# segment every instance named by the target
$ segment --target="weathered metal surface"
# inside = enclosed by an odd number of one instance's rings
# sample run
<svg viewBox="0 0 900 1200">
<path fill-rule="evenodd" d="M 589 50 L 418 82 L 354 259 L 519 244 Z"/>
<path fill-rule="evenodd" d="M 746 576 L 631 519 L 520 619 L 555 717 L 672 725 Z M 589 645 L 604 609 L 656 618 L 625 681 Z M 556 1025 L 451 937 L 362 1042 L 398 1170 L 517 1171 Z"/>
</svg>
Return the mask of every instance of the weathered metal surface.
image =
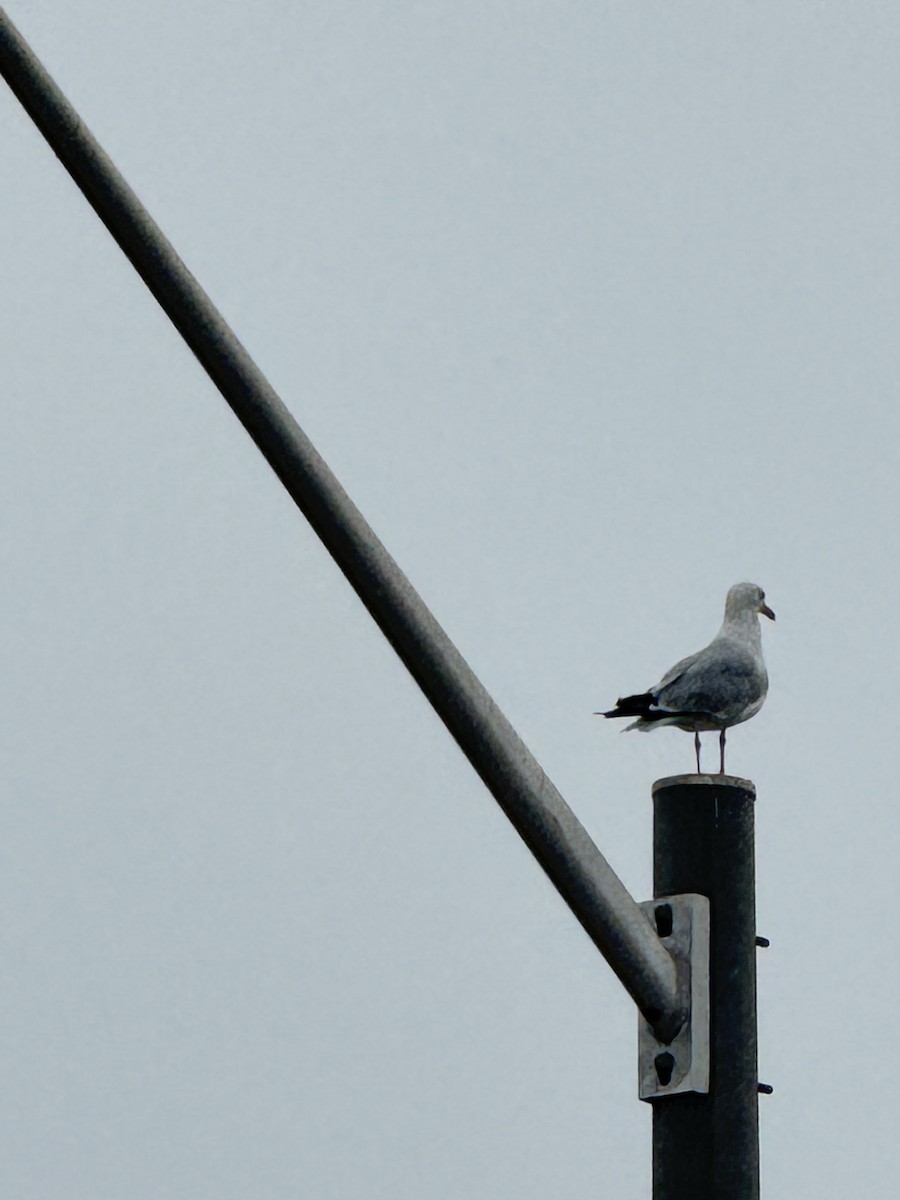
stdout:
<svg viewBox="0 0 900 1200">
<path fill-rule="evenodd" d="M 711 1052 L 709 1093 L 662 1096 L 653 1101 L 654 1200 L 759 1200 L 755 889 L 754 868 L 754 785 L 736 777 L 685 775 L 658 781 L 654 786 L 654 891 L 659 895 L 700 893 L 710 900 L 710 1022 Z"/>
<path fill-rule="evenodd" d="M 674 1036 L 683 1019 L 673 963 L 639 907 L 349 497 L 214 305 L 4 12 L 0 8 L 0 72 L 256 444 L 499 804 L 644 1014 L 662 1036 Z"/>
<path fill-rule="evenodd" d="M 644 1017 L 639 1015 L 639 1098 L 646 1101 L 688 1092 L 707 1093 L 709 1089 L 710 1061 L 709 984 L 709 899 L 704 896 L 693 894 L 661 897 L 641 905 L 666 948 L 675 960 L 679 988 L 688 1013 L 685 1023 L 671 1042 L 662 1042 Z"/>
</svg>

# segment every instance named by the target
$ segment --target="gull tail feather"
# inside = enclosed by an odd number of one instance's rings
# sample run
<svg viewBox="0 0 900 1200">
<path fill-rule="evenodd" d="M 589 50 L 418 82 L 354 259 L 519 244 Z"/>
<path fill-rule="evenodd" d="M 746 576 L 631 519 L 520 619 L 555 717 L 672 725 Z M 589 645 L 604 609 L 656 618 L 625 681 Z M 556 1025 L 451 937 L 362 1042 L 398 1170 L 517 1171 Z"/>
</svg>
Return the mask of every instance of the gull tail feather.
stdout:
<svg viewBox="0 0 900 1200">
<path fill-rule="evenodd" d="M 638 694 L 618 699 L 615 708 L 597 715 L 602 715 L 607 718 L 631 717 L 649 717 L 651 708 L 656 701 L 654 694 L 648 693 Z"/>
</svg>

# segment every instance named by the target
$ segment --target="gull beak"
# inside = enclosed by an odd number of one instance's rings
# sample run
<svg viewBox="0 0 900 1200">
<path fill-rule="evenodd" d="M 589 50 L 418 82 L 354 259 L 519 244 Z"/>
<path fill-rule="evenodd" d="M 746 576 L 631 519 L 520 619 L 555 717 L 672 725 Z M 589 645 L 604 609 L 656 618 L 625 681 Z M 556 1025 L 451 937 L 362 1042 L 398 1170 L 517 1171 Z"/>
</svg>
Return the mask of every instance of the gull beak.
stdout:
<svg viewBox="0 0 900 1200">
<path fill-rule="evenodd" d="M 762 604 L 760 607 L 759 612 L 767 617 L 772 621 L 776 620 L 775 614 L 771 608 L 767 604 Z"/>
</svg>

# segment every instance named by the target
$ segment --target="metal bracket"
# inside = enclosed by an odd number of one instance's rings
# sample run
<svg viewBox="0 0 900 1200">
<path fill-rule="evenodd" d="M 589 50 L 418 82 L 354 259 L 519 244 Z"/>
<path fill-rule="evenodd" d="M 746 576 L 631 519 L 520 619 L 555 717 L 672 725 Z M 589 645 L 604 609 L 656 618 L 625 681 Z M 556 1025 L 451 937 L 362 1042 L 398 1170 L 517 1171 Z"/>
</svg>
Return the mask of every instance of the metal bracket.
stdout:
<svg viewBox="0 0 900 1200">
<path fill-rule="evenodd" d="M 639 1098 L 648 1101 L 686 1092 L 708 1093 L 710 1066 L 709 958 L 710 932 L 709 899 L 693 893 L 674 896 L 664 896 L 641 904 L 662 942 L 675 961 L 679 990 L 685 999 L 688 1015 L 687 1020 L 670 1044 L 659 1041 L 645 1017 L 639 1015 Z"/>
</svg>

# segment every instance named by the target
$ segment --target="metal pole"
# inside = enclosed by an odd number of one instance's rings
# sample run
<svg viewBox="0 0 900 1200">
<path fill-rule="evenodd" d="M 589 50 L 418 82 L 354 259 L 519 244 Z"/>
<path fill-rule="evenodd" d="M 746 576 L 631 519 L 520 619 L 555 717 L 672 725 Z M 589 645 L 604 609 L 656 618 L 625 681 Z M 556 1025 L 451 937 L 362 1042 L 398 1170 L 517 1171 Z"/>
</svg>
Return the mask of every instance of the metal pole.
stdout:
<svg viewBox="0 0 900 1200">
<path fill-rule="evenodd" d="M 673 1036 L 684 1020 L 673 964 L 647 919 L 557 791 L 361 515 L 240 342 L 13 25 L 0 8 L 0 72 L 258 446 L 476 770 L 648 1020 L 664 1038 Z"/>
<path fill-rule="evenodd" d="M 653 1100 L 653 1200 L 759 1200 L 759 1180 L 754 834 L 755 787 L 751 782 L 732 777 L 687 775 L 657 781 L 654 785 L 654 895 L 698 893 L 710 898 L 710 964 L 711 1070 L 709 1095 L 685 1094 Z"/>
</svg>

